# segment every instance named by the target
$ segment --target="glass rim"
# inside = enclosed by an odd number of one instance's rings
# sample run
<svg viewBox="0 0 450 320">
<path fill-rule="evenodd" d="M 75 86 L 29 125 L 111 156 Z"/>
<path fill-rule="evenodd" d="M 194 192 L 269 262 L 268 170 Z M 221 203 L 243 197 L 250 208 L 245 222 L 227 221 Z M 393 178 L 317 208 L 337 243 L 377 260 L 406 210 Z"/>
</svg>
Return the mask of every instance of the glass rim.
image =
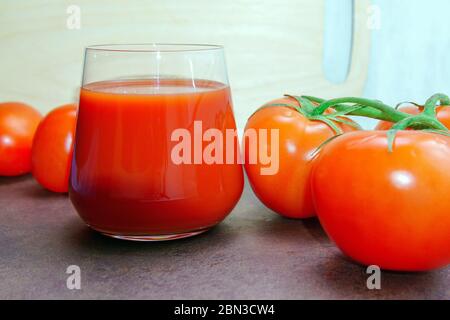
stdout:
<svg viewBox="0 0 450 320">
<path fill-rule="evenodd" d="M 195 44 L 173 43 L 132 43 L 130 44 L 108 44 L 90 45 L 86 47 L 86 51 L 92 50 L 96 51 L 117 52 L 144 52 L 148 53 L 181 52 L 196 52 L 218 50 L 223 50 L 224 47 L 221 45 L 207 44 Z"/>
</svg>

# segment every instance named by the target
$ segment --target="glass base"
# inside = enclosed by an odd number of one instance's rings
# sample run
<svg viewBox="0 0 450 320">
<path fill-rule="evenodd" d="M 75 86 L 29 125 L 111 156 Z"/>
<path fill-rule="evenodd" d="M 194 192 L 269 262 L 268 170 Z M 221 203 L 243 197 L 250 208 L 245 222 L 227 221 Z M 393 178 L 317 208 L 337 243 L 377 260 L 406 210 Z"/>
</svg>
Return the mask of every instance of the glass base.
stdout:
<svg viewBox="0 0 450 320">
<path fill-rule="evenodd" d="M 137 235 L 135 236 L 131 235 L 127 235 L 113 234 L 96 230 L 97 231 L 106 236 L 111 237 L 116 239 L 132 241 L 147 242 L 169 241 L 191 237 L 201 234 L 209 230 L 211 228 L 207 228 L 201 230 L 183 233 L 174 234 L 156 235 Z"/>
</svg>

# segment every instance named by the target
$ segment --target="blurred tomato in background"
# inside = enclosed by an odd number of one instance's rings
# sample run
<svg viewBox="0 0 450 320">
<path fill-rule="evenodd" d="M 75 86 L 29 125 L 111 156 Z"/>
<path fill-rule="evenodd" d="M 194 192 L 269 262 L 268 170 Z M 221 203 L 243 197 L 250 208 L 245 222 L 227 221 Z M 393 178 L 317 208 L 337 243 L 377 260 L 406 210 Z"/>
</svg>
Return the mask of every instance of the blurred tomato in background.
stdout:
<svg viewBox="0 0 450 320">
<path fill-rule="evenodd" d="M 52 111 L 43 119 L 36 132 L 33 143 L 32 154 L 32 173 L 36 180 L 45 188 L 53 192 L 64 193 L 68 192 L 68 182 L 70 170 L 70 162 L 73 149 L 77 110 L 77 105 L 73 104 L 68 104 L 57 108 Z"/>
<path fill-rule="evenodd" d="M 33 137 L 42 117 L 40 113 L 32 107 L 26 104 L 17 102 L 0 103 L 0 176 L 19 176 L 30 172 L 31 168 L 31 153 Z"/>
</svg>

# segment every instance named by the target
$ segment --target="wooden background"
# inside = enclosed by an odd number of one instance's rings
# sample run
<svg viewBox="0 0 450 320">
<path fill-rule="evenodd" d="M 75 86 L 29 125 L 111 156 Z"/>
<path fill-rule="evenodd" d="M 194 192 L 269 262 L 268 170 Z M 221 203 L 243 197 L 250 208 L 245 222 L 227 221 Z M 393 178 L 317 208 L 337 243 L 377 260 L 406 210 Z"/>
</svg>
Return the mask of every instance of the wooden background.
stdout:
<svg viewBox="0 0 450 320">
<path fill-rule="evenodd" d="M 86 45 L 109 43 L 148 43 L 155 42 L 206 43 L 221 44 L 225 46 L 228 67 L 238 125 L 241 129 L 248 116 L 262 103 L 286 93 L 313 94 L 325 97 L 362 94 L 367 72 L 371 31 L 367 28 L 367 12 L 368 0 L 356 0 L 354 11 L 354 29 L 351 67 L 348 78 L 342 84 L 333 84 L 326 80 L 323 72 L 324 28 L 325 0 L 240 0 L 222 1 L 200 0 L 181 1 L 177 0 L 153 1 L 94 0 L 56 1 L 34 0 L 25 1 L 1 0 L 0 7 L 0 101 L 17 100 L 27 102 L 45 112 L 58 105 L 76 100 L 81 79 L 84 49 Z M 75 12 L 70 10 L 72 4 L 80 9 L 80 29 L 68 27 Z"/>
</svg>

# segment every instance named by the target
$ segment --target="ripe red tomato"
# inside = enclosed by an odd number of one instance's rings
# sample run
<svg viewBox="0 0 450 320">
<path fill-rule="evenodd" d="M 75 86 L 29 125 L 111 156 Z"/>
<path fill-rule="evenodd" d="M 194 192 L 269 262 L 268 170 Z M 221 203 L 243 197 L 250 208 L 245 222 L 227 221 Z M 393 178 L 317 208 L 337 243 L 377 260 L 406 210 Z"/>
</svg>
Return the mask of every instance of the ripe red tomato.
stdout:
<svg viewBox="0 0 450 320">
<path fill-rule="evenodd" d="M 40 113 L 32 107 L 22 103 L 14 102 L 8 102 L 6 103 L 0 103 L 0 176 L 16 176 L 29 173 L 31 169 L 31 150 L 33 138 L 37 127 L 41 121 L 42 117 Z"/>
<path fill-rule="evenodd" d="M 448 199 L 450 187 L 450 138 L 446 136 L 418 131 L 398 131 L 393 152 L 389 152 L 386 131 L 361 131 L 342 135 L 326 145 L 314 163 L 311 180 L 313 195 L 316 211 L 322 225 L 329 236 L 345 254 L 364 265 L 377 265 L 383 269 L 399 271 L 425 271 L 445 266 L 450 263 L 450 203 Z"/>
<path fill-rule="evenodd" d="M 251 186 L 257 197 L 269 208 L 281 215 L 290 218 L 307 218 L 315 216 L 311 195 L 310 182 L 311 159 L 313 154 L 322 143 L 336 134 L 326 123 L 318 121 L 311 121 L 297 111 L 288 107 L 280 106 L 259 109 L 248 121 L 245 130 L 253 129 L 257 131 L 261 129 L 279 129 L 279 148 L 275 147 L 279 153 L 279 167 L 277 173 L 273 175 L 261 175 L 261 169 L 268 167 L 261 160 L 258 148 L 257 163 L 249 163 L 251 147 L 248 142 L 244 144 L 245 168 Z M 282 98 L 266 104 L 283 104 L 300 105 L 294 98 Z M 348 125 L 336 124 L 344 131 L 351 131 L 356 129 Z M 264 147 L 271 151 L 273 141 L 268 140 Z"/>
<path fill-rule="evenodd" d="M 441 106 L 436 108 L 438 121 L 439 120 L 445 126 L 450 129 L 450 106 Z M 412 105 L 408 105 L 399 108 L 400 111 L 413 115 L 416 115 L 423 111 L 423 109 L 425 108 Z M 380 121 L 377 125 L 375 129 L 378 130 L 388 130 L 392 128 L 393 124 L 393 123 L 386 121 Z"/>
<path fill-rule="evenodd" d="M 36 180 L 45 188 L 54 192 L 64 193 L 68 192 L 68 182 L 70 171 L 76 120 L 77 106 L 73 104 L 68 104 L 55 109 L 46 116 L 37 129 L 33 143 L 32 154 L 32 173 Z"/>
</svg>

